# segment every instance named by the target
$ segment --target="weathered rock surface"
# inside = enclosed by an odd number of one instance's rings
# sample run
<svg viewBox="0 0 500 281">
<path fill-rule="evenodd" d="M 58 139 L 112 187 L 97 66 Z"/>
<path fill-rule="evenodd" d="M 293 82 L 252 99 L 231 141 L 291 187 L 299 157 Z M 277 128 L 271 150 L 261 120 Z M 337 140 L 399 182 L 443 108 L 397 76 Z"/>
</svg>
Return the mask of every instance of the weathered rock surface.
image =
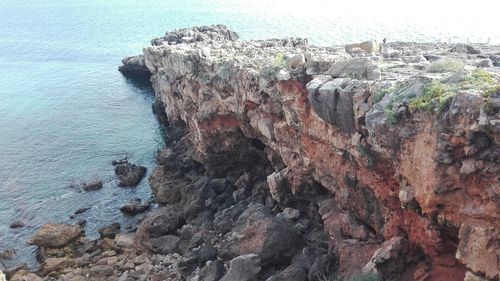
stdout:
<svg viewBox="0 0 500 281">
<path fill-rule="evenodd" d="M 102 181 L 98 180 L 96 180 L 94 181 L 88 182 L 83 184 L 82 188 L 86 191 L 94 191 L 99 189 L 102 188 L 103 184 Z"/>
<path fill-rule="evenodd" d="M 142 166 L 134 164 L 132 164 L 128 163 L 117 165 L 115 167 L 115 175 L 118 177 L 119 183 L 118 185 L 122 187 L 133 187 L 137 185 L 142 179 L 146 173 L 146 168 Z"/>
<path fill-rule="evenodd" d="M 76 225 L 54 224 L 50 223 L 41 227 L 35 234 L 28 242 L 30 244 L 48 248 L 56 248 L 63 247 L 67 245 L 75 240 L 82 235 L 82 229 L 80 226 Z"/>
<path fill-rule="evenodd" d="M 192 157 L 208 171 L 221 167 L 221 155 L 231 160 L 236 152 L 243 153 L 246 140 L 257 140 L 274 169 L 266 174 L 273 198 L 284 204 L 307 190 L 308 186 L 318 185 L 334 194 L 339 211 L 327 216 L 333 229 L 337 222 L 344 226 L 338 235 L 373 242 L 400 236 L 408 237 L 407 255 L 413 258 L 405 262 L 413 264 L 420 250 L 430 261 L 429 272 L 438 267 L 439 256 L 454 254 L 462 241 L 458 231 L 463 224 L 498 228 L 498 156 L 498 94 L 482 94 L 497 84 L 499 70 L 486 64 L 486 75 L 474 70 L 481 56 L 489 57 L 498 47 L 481 46 L 481 54 L 474 48 L 441 44 L 423 44 L 387 43 L 381 48 L 373 42 L 345 48 L 315 48 L 300 40 L 235 41 L 222 35 L 217 39 L 189 43 L 159 44 L 144 49 L 145 61 L 152 74 L 153 86 L 171 125 L 182 124 L 188 129 L 187 137 L 194 149 Z M 445 99 L 437 99 L 425 109 L 419 102 L 425 102 L 430 96 L 429 86 L 452 76 L 456 70 L 426 73 L 430 63 L 447 56 L 460 60 L 473 69 L 462 81 L 486 78 L 488 87 L 466 85 L 462 82 L 444 82 L 442 87 L 463 88 Z M 460 255 L 459 260 L 478 274 L 488 270 L 488 278 L 496 278 L 499 271 L 474 265 L 472 251 L 463 246 L 465 258 Z M 160 196 L 178 200 L 183 197 L 165 184 L 158 184 L 154 189 Z M 155 178 L 168 179 L 165 170 Z M 234 166 L 245 166 L 240 162 L 232 162 Z"/>
<path fill-rule="evenodd" d="M 122 65 L 117 69 L 126 76 L 144 78 L 149 78 L 151 75 L 151 73 L 145 64 L 144 57 L 143 55 L 137 55 L 139 56 L 134 56 L 122 59 Z"/>
<path fill-rule="evenodd" d="M 148 202 L 142 202 L 142 200 L 138 198 L 131 200 L 121 207 L 120 210 L 121 211 L 126 214 L 131 215 L 135 215 L 144 212 L 150 208 L 150 203 Z"/>
<path fill-rule="evenodd" d="M 52 271 L 50 275 L 61 280 L 82 280 L 87 276 L 96 280 L 314 280 L 330 276 L 348 280 L 365 269 L 387 280 L 497 280 L 499 276 L 499 230 L 498 199 L 500 195 L 499 176 L 500 107 L 498 46 L 452 46 L 445 44 L 378 43 L 369 41 L 354 45 L 323 48 L 309 46 L 307 40 L 294 38 L 266 40 L 238 41 L 235 33 L 221 25 L 177 30 L 153 41 L 151 46 L 144 49 L 144 63 L 150 72 L 156 95 L 155 112 L 170 130 L 168 146 L 157 154 L 158 165 L 148 179 L 158 202 L 166 205 L 151 213 L 142 222 L 135 233 L 107 236 L 91 241 L 81 238 L 72 245 L 56 250 L 39 249 L 42 262 L 50 258 L 74 259 L 66 269 Z M 461 62 L 442 66 L 443 58 L 450 58 Z"/>
</svg>

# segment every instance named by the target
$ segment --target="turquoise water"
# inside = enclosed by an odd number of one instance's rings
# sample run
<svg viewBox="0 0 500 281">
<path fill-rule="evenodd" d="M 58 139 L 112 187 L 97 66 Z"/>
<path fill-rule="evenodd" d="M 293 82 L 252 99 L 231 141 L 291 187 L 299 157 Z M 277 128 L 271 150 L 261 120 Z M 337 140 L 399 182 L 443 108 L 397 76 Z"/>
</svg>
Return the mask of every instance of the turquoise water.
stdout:
<svg viewBox="0 0 500 281">
<path fill-rule="evenodd" d="M 370 39 L 381 39 L 413 41 L 456 41 L 499 42 L 500 35 L 495 22 L 495 10 L 479 4 L 459 10 L 452 2 L 441 4 L 423 1 L 419 6 L 396 5 L 387 0 L 374 2 L 353 1 L 338 3 L 327 1 L 242 1 L 202 1 L 198 0 L 168 1 L 94 0 L 80 1 L 47 0 L 43 1 L 0 0 L 0 252 L 13 247 L 18 251 L 18 259 L 34 265 L 34 249 L 25 243 L 37 227 L 49 221 L 70 223 L 69 215 L 79 208 L 92 207 L 89 211 L 76 217 L 88 219 L 87 233 L 95 238 L 97 226 L 117 221 L 125 225 L 133 224 L 133 220 L 121 214 L 117 208 L 132 197 L 149 198 L 151 193 L 146 179 L 135 189 L 123 189 L 116 186 L 110 161 L 127 155 L 131 161 L 152 169 L 155 151 L 163 145 L 161 129 L 151 112 L 152 94 L 148 87 L 128 82 L 116 69 L 123 57 L 136 54 L 154 37 L 163 35 L 166 30 L 195 25 L 223 23 L 239 33 L 243 39 L 291 36 L 308 37 L 313 44 L 331 45 Z M 105 182 L 104 188 L 98 191 L 81 193 L 71 184 L 99 178 Z M 28 227 L 12 230 L 7 226 L 15 220 L 24 220 Z M 443 13 L 445 8 L 454 10 Z"/>
</svg>

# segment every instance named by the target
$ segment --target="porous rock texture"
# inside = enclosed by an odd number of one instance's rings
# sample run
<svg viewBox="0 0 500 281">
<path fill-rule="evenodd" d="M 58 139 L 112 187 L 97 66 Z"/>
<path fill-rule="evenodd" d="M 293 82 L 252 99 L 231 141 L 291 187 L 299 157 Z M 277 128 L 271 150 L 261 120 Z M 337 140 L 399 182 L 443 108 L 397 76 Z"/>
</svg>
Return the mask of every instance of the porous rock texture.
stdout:
<svg viewBox="0 0 500 281">
<path fill-rule="evenodd" d="M 204 281 L 227 280 L 291 280 L 296 281 L 347 280 L 362 273 L 373 279 L 373 273 L 381 280 L 498 280 L 500 253 L 500 188 L 499 181 L 500 99 L 498 46 L 398 43 L 377 44 L 373 41 L 335 47 L 312 47 L 306 40 L 297 38 L 242 41 L 223 25 L 175 30 L 153 41 L 140 58 L 126 61 L 144 63 L 150 73 L 157 100 L 152 109 L 168 129 L 168 146 L 157 153 L 157 166 L 148 179 L 160 207 L 148 214 L 134 233 L 124 234 L 115 226 L 111 234 L 92 241 L 83 236 L 56 250 L 41 244 L 39 258 L 43 267 L 36 273 L 50 280 L 177 280 Z M 21 267 L 8 272 L 13 280 L 42 280 Z"/>
<path fill-rule="evenodd" d="M 397 254 L 398 268 L 387 269 L 386 262 L 380 266 L 391 274 L 408 274 L 413 265 L 424 266 L 427 274 L 418 280 L 435 280 L 447 274 L 464 276 L 467 270 L 491 280 L 499 279 L 500 258 L 499 111 L 499 92 L 472 88 L 460 90 L 448 100 L 438 113 L 411 106 L 413 100 L 425 95 L 425 89 L 430 83 L 452 77 L 455 71 L 428 72 L 430 62 L 446 56 L 464 60 L 469 77 L 480 60 L 494 58 L 500 49 L 485 45 L 482 53 L 471 47 L 455 47 L 445 44 L 419 44 L 393 43 L 382 45 L 378 54 L 359 51 L 347 53 L 344 48 L 322 48 L 309 46 L 307 40 L 294 38 L 257 41 L 236 41 L 227 30 L 207 40 L 170 43 L 168 39 L 156 40 L 154 46 L 144 48 L 145 63 L 152 74 L 152 81 L 158 102 L 162 104 L 171 126 L 185 124 L 192 157 L 212 176 L 227 178 L 233 173 L 237 179 L 245 170 L 255 169 L 248 152 L 256 147 L 263 152 L 270 166 L 265 172 L 274 198 L 281 208 L 319 186 L 335 199 L 328 202 L 331 214 L 325 215 L 325 229 L 332 229 L 331 240 L 340 254 L 395 238 L 406 241 L 403 255 Z M 151 183 L 160 200 L 168 201 L 177 196 L 170 195 L 172 187 L 165 183 L 164 167 L 160 166 L 151 179 Z M 484 70 L 497 84 L 499 68 L 491 67 Z M 356 239 L 359 243 L 345 244 L 346 237 Z M 379 101 L 375 96 L 385 89 L 385 96 Z M 372 246 L 365 254 L 371 255 L 374 251 Z"/>
</svg>

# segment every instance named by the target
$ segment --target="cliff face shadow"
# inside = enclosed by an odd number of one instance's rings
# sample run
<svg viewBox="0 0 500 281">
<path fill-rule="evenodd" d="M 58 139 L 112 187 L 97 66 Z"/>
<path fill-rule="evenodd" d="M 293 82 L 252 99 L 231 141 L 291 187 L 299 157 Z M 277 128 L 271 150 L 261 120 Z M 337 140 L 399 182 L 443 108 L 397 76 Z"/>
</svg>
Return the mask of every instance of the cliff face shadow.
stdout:
<svg viewBox="0 0 500 281">
<path fill-rule="evenodd" d="M 131 76 L 127 75 L 123 75 L 127 84 L 141 91 L 149 94 L 154 95 L 154 91 L 150 80 L 150 76 L 142 75 Z"/>
</svg>

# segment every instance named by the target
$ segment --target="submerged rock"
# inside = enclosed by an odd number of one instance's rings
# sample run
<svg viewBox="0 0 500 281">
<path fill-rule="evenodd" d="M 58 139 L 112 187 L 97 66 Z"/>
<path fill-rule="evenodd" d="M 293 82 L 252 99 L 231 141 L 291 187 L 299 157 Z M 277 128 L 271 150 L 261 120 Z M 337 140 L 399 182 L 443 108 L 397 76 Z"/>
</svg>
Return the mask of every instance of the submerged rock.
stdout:
<svg viewBox="0 0 500 281">
<path fill-rule="evenodd" d="M 25 226 L 25 223 L 22 221 L 14 221 L 16 222 L 12 222 L 9 227 L 12 228 L 20 228 Z"/>
<path fill-rule="evenodd" d="M 94 181 L 88 182 L 83 184 L 82 188 L 86 191 L 94 191 L 99 189 L 102 188 L 103 184 L 102 181 L 98 180 L 96 180 Z"/>
</svg>

